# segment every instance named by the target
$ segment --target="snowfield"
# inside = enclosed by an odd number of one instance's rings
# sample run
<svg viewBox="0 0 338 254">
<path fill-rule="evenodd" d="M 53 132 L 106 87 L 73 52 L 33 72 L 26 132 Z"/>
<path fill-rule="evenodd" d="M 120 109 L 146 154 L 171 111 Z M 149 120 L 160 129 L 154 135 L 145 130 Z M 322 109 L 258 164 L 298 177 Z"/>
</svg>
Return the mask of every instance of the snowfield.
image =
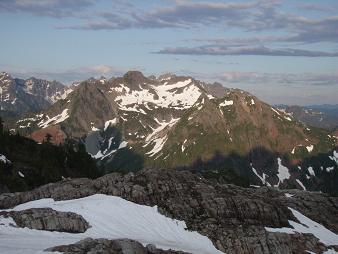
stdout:
<svg viewBox="0 0 338 254">
<path fill-rule="evenodd" d="M 112 239 L 127 238 L 138 241 L 143 244 L 153 244 L 162 249 L 171 249 L 193 253 L 199 253 L 203 254 L 214 253 L 222 253 L 214 247 L 211 241 L 206 237 L 196 232 L 186 230 L 186 225 L 184 221 L 175 220 L 164 216 L 157 211 L 157 207 L 151 207 L 136 204 L 118 197 L 99 194 L 79 199 L 63 201 L 55 201 L 52 199 L 44 199 L 33 201 L 19 205 L 12 209 L 5 210 L 8 211 L 18 211 L 33 208 L 40 208 L 49 207 L 57 211 L 72 212 L 82 215 L 89 223 L 91 227 L 84 233 L 76 234 L 38 230 L 34 230 L 26 228 L 17 228 L 9 225 L 15 223 L 12 219 L 0 217 L 0 253 L 12 254 L 15 253 L 40 253 L 47 248 L 59 245 L 74 243 L 87 237 Z"/>
<path fill-rule="evenodd" d="M 338 245 L 338 235 L 334 233 L 320 224 L 312 220 L 304 215 L 298 211 L 289 207 L 289 209 L 297 219 L 300 223 L 293 221 L 289 220 L 289 224 L 294 228 L 289 228 L 285 227 L 281 228 L 273 228 L 265 227 L 265 229 L 269 232 L 275 232 L 291 234 L 297 233 L 306 234 L 312 234 L 321 242 L 327 246 Z"/>
<path fill-rule="evenodd" d="M 146 108 L 151 111 L 149 105 L 166 108 L 171 107 L 179 109 L 187 109 L 191 107 L 198 99 L 202 93 L 198 86 L 194 84 L 193 79 L 186 79 L 188 80 L 178 82 L 173 84 L 169 84 L 165 83 L 160 85 L 149 85 L 148 89 L 140 86 L 140 90 L 132 90 L 124 84 L 120 84 L 116 87 L 111 88 L 109 92 L 116 92 L 120 94 L 114 99 L 118 104 L 120 109 L 126 111 L 133 111 L 142 113 L 147 114 L 138 105 L 147 105 Z"/>
</svg>

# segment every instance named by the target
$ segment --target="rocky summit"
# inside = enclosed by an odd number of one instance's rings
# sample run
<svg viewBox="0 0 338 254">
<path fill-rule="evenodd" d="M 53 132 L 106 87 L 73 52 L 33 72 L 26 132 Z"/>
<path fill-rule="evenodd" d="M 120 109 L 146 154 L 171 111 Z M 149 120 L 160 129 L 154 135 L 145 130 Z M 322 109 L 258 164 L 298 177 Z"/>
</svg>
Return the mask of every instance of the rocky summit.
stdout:
<svg viewBox="0 0 338 254">
<path fill-rule="evenodd" d="M 58 100 L 66 97 L 66 96 L 71 90 L 59 82 L 55 81 L 50 81 L 39 79 L 33 77 L 25 80 L 24 79 L 14 78 L 9 74 L 5 72 L 0 72 L 0 98 L 1 114 L 3 110 L 6 114 L 19 115 L 24 113 L 33 112 L 38 112 L 46 108 Z"/>
<path fill-rule="evenodd" d="M 296 190 L 281 191 L 275 188 L 266 187 L 258 188 L 244 188 L 229 184 L 215 184 L 199 175 L 193 174 L 187 171 L 183 171 L 148 169 L 124 175 L 117 173 L 109 174 L 95 180 L 83 179 L 66 180 L 57 183 L 49 184 L 28 192 L 5 194 L 0 195 L 0 209 L 15 208 L 6 212 L 6 216 L 12 217 L 19 227 L 30 225 L 41 225 L 35 221 L 43 220 L 45 225 L 44 230 L 51 230 L 55 220 L 69 220 L 69 223 L 61 223 L 57 231 L 76 232 L 80 229 L 90 231 L 92 226 L 89 220 L 89 229 L 81 216 L 70 213 L 58 213 L 48 209 L 13 212 L 20 209 L 20 203 L 25 208 L 25 203 L 35 205 L 37 201 L 46 199 L 44 203 L 47 207 L 47 199 L 64 200 L 60 204 L 64 205 L 74 200 L 84 200 L 83 198 L 99 194 L 118 196 L 124 199 L 140 205 L 151 206 L 157 206 L 158 210 L 162 215 L 185 222 L 187 230 L 194 231 L 209 238 L 217 250 L 226 253 L 323 253 L 327 251 L 338 251 L 338 199 L 325 194 Z M 56 247 L 49 250 L 71 253 L 89 253 L 87 251 L 103 250 L 109 246 L 121 246 L 121 243 L 109 241 L 109 227 L 107 223 L 106 239 L 86 239 L 81 242 L 66 246 Z M 132 253 L 170 253 L 168 252 L 153 252 L 143 249 Z M 72 225 L 73 230 L 78 227 L 77 231 L 70 231 L 68 225 Z M 153 244 L 151 236 L 146 243 Z M 124 221 L 124 227 L 128 228 L 128 222 Z M 128 253 L 126 252 L 104 252 L 108 253 Z M 138 239 L 144 242 L 144 236 Z M 87 215 L 83 214 L 85 221 Z M 86 210 L 84 202 L 82 206 Z M 127 247 L 132 249 L 137 247 Z M 217 253 L 212 251 L 208 253 Z"/>
</svg>

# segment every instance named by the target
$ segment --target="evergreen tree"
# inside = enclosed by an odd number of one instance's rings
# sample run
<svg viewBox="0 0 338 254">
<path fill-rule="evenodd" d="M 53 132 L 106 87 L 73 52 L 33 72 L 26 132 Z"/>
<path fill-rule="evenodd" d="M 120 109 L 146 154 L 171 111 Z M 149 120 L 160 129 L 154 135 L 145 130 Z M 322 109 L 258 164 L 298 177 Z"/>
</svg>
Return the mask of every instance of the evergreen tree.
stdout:
<svg viewBox="0 0 338 254">
<path fill-rule="evenodd" d="M 52 135 L 49 133 L 47 133 L 44 140 L 46 143 L 51 143 Z"/>
<path fill-rule="evenodd" d="M 4 123 L 1 117 L 0 118 L 0 136 L 3 135 L 4 127 L 3 123 Z"/>
</svg>

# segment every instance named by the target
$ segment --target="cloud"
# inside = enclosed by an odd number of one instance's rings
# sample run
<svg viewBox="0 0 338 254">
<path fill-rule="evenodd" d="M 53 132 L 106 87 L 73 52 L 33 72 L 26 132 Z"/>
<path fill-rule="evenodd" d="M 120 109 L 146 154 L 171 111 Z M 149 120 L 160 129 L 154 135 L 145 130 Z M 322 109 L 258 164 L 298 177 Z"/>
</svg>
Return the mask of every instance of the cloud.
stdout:
<svg viewBox="0 0 338 254">
<path fill-rule="evenodd" d="M 216 46 L 201 46 L 199 47 L 194 47 L 190 48 L 186 47 L 166 48 L 154 53 L 163 54 L 186 55 L 209 55 L 216 56 L 233 55 L 237 55 L 274 56 L 286 56 L 309 57 L 338 57 L 338 52 L 330 52 L 316 51 L 297 49 L 287 48 L 283 48 L 275 49 L 262 46 L 256 47 L 238 47 Z"/>
<path fill-rule="evenodd" d="M 121 13 L 113 11 L 101 13 L 98 17 L 102 19 L 76 26 L 69 26 L 69 28 L 76 29 L 92 29 L 97 30 L 137 28 L 141 29 L 162 28 L 185 28 L 187 29 L 206 26 L 212 24 L 232 25 L 237 20 L 242 20 L 249 15 L 252 9 L 258 6 L 257 2 L 238 3 L 200 2 L 184 1 L 170 1 L 172 5 L 165 7 L 158 7 L 146 11 L 130 7 L 128 12 Z"/>
<path fill-rule="evenodd" d="M 239 84 L 239 83 L 251 85 L 264 84 L 262 85 L 276 84 L 286 86 L 295 86 L 306 87 L 313 86 L 311 87 L 324 86 L 329 86 L 331 87 L 338 86 L 338 73 L 326 73 L 322 74 L 306 73 L 301 73 L 297 74 L 291 73 L 272 73 L 250 72 L 243 72 L 232 71 L 220 73 L 216 75 L 217 79 L 222 81 L 228 84 Z"/>
<path fill-rule="evenodd" d="M 87 66 L 70 69 L 66 70 L 57 71 L 49 72 L 51 71 L 35 70 L 6 70 L 14 76 L 22 78 L 28 78 L 33 76 L 39 78 L 50 80 L 56 80 L 68 84 L 74 81 L 79 81 L 87 79 L 91 77 L 98 78 L 102 76 L 109 78 L 113 76 L 117 76 L 121 75 L 129 69 L 107 65 L 96 65 L 94 66 Z"/>
<path fill-rule="evenodd" d="M 337 6 L 329 6 L 321 4 L 309 3 L 305 3 L 307 4 L 300 4 L 299 3 L 298 8 L 305 10 L 315 11 L 324 12 L 334 12 L 337 8 Z"/>
<path fill-rule="evenodd" d="M 215 74 L 213 76 L 214 80 L 223 83 L 226 87 L 239 88 L 247 91 L 255 95 L 259 98 L 271 104 L 307 105 L 328 103 L 335 104 L 338 99 L 337 86 L 338 88 L 338 72 L 334 73 L 325 73 L 321 74 L 307 73 L 301 73 L 297 74 L 293 73 L 274 73 L 252 72 L 224 71 L 226 72 Z"/>
<path fill-rule="evenodd" d="M 94 5 L 98 0 L 0 0 L 0 12 L 25 12 L 33 14 L 39 16 L 48 16 L 57 18 L 74 16 L 74 12 Z"/>
</svg>

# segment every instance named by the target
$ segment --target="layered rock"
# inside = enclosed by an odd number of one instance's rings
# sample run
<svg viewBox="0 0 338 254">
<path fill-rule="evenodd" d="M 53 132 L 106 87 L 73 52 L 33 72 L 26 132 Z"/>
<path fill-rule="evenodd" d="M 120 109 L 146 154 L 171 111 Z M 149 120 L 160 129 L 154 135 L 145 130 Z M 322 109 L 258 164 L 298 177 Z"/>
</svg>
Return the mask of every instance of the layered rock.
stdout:
<svg viewBox="0 0 338 254">
<path fill-rule="evenodd" d="M 46 251 L 55 252 L 53 251 L 61 252 L 67 254 L 71 254 L 75 253 L 79 254 L 94 253 L 117 254 L 183 254 L 184 252 L 175 251 L 158 249 L 153 245 L 150 244 L 145 247 L 139 242 L 128 239 L 118 239 L 114 240 L 102 239 L 97 239 L 87 238 L 76 243 L 68 245 L 57 246 L 52 248 L 47 249 Z"/>
<path fill-rule="evenodd" d="M 15 222 L 17 226 L 22 227 L 26 227 L 32 229 L 51 231 L 65 232 L 72 233 L 82 233 L 86 231 L 90 227 L 87 221 L 80 215 L 70 212 L 64 212 L 56 211 L 50 208 L 34 208 L 20 211 L 0 212 L 0 216 L 11 217 Z"/>
<path fill-rule="evenodd" d="M 296 234 L 276 233 L 267 231 L 265 227 L 277 228 L 290 227 L 289 220 L 298 221 L 287 207 L 296 209 L 309 218 L 325 226 L 333 232 L 338 233 L 338 198 L 330 197 L 324 194 L 298 191 L 294 190 L 287 195 L 282 191 L 271 188 L 247 189 L 232 185 L 213 184 L 202 177 L 184 171 L 180 172 L 172 170 L 144 170 L 137 173 L 131 173 L 123 175 L 117 173 L 106 175 L 95 180 L 83 179 L 68 180 L 58 183 L 47 185 L 26 193 L 4 194 L 0 196 L 0 208 L 9 208 L 24 202 L 44 198 L 52 198 L 58 200 L 73 199 L 87 196 L 98 193 L 118 196 L 137 203 L 145 205 L 158 206 L 160 211 L 167 216 L 185 221 L 189 230 L 194 230 L 209 237 L 218 249 L 227 253 L 303 253 L 307 250 L 317 252 L 325 251 L 327 247 L 311 234 Z"/>
</svg>

